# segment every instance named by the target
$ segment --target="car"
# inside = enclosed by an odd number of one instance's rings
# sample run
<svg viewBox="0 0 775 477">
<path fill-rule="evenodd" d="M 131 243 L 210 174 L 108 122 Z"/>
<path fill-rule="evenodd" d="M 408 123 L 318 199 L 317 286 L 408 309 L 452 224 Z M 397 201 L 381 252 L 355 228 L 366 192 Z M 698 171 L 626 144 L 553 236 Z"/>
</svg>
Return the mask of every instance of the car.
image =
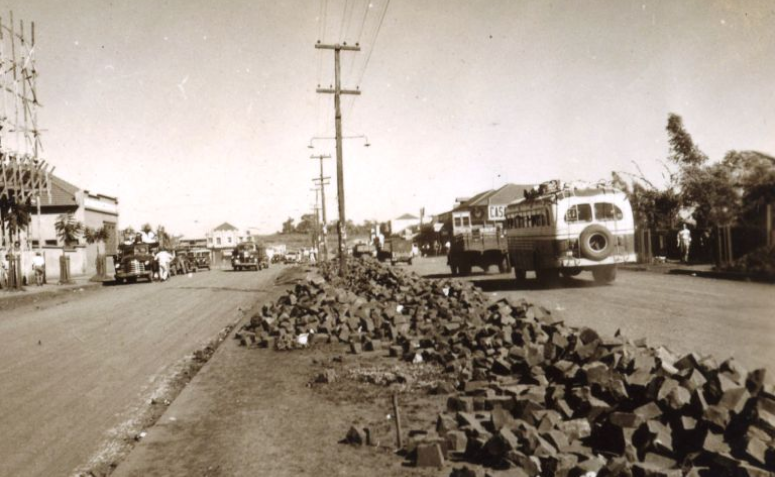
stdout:
<svg viewBox="0 0 775 477">
<path fill-rule="evenodd" d="M 285 264 L 289 264 L 298 263 L 300 260 L 300 256 L 299 252 L 295 251 L 290 251 L 285 254 L 284 258 L 284 262 Z"/>
<path fill-rule="evenodd" d="M 359 258 L 365 256 L 375 256 L 375 250 L 373 246 L 369 244 L 363 243 L 359 243 L 354 246 L 352 252 L 352 256 L 355 258 Z"/>
<path fill-rule="evenodd" d="M 203 248 L 199 248 L 197 249 L 193 249 L 189 251 L 189 255 L 191 264 L 191 269 L 196 272 L 199 269 L 206 269 L 209 271 L 211 268 L 211 255 L 210 250 Z"/>
<path fill-rule="evenodd" d="M 231 261 L 233 269 L 239 271 L 250 268 L 256 271 L 269 267 L 269 261 L 265 247 L 256 244 L 252 242 L 245 242 L 238 244 L 233 251 Z"/>
</svg>

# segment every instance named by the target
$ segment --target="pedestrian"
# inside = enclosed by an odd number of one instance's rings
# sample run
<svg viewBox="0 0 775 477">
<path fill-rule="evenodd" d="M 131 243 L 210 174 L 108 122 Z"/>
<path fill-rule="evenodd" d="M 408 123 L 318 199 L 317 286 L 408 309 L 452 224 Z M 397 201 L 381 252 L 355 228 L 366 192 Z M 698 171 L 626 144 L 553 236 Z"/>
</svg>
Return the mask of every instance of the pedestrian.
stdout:
<svg viewBox="0 0 775 477">
<path fill-rule="evenodd" d="M 7 252 L 4 248 L 0 248 L 0 289 L 8 288 L 8 272 L 9 266 Z"/>
<path fill-rule="evenodd" d="M 450 252 L 451 248 L 451 244 L 450 240 L 447 240 L 444 245 L 445 249 L 445 253 L 448 255 Z"/>
<path fill-rule="evenodd" d="M 35 276 L 36 286 L 42 286 L 44 282 L 45 270 L 45 260 L 41 253 L 42 252 L 36 252 L 36 254 L 32 261 L 32 266 Z"/>
<path fill-rule="evenodd" d="M 682 230 L 679 231 L 677 237 L 677 245 L 679 246 L 681 255 L 681 263 L 688 263 L 689 259 L 689 255 L 692 238 L 691 237 L 691 233 L 686 224 L 684 222 Z"/>
<path fill-rule="evenodd" d="M 163 248 L 155 255 L 155 259 L 158 265 L 159 269 L 159 279 L 162 281 L 166 281 L 169 276 L 169 269 L 173 256 Z"/>
</svg>

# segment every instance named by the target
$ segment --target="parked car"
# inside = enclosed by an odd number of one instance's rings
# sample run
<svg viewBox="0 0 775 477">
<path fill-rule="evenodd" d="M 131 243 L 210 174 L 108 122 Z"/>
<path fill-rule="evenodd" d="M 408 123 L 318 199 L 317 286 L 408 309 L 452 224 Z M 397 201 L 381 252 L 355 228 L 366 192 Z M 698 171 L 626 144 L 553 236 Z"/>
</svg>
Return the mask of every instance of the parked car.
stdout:
<svg viewBox="0 0 775 477">
<path fill-rule="evenodd" d="M 298 263 L 300 260 L 300 254 L 296 251 L 290 251 L 285 254 L 284 258 L 284 262 L 285 264 L 289 264 Z"/>
<path fill-rule="evenodd" d="M 209 271 L 211 268 L 211 252 L 207 249 L 201 248 L 199 249 L 193 249 L 189 251 L 189 256 L 190 258 L 192 271 L 196 271 L 199 269 L 206 269 Z"/>
<path fill-rule="evenodd" d="M 375 250 L 374 246 L 369 244 L 363 243 L 359 243 L 354 246 L 352 252 L 352 256 L 355 258 L 359 258 L 363 256 L 375 256 Z"/>
</svg>

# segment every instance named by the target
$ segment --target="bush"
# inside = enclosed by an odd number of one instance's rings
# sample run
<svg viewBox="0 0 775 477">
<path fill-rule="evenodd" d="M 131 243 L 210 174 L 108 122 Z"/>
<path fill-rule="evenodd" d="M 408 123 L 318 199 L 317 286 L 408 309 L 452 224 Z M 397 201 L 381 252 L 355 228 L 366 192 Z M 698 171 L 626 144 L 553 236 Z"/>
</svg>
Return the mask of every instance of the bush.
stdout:
<svg viewBox="0 0 775 477">
<path fill-rule="evenodd" d="M 775 281 L 775 246 L 764 246 L 753 251 L 741 257 L 725 269 L 731 271 L 742 272 L 762 276 Z"/>
</svg>

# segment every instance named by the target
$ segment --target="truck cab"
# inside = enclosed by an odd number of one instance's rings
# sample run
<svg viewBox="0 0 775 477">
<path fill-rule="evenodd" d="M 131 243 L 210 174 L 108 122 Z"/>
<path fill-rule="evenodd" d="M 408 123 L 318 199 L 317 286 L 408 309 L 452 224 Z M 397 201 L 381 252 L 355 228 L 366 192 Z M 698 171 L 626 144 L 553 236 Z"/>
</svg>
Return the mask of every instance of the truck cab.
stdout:
<svg viewBox="0 0 775 477">
<path fill-rule="evenodd" d="M 115 280 L 120 283 L 127 282 L 134 283 L 139 278 L 144 278 L 149 281 L 153 281 L 154 265 L 155 261 L 154 256 L 154 249 L 158 247 L 158 243 L 149 243 L 138 242 L 134 243 L 126 243 L 119 246 L 119 249 L 114 261 L 116 271 L 115 276 Z"/>
</svg>

